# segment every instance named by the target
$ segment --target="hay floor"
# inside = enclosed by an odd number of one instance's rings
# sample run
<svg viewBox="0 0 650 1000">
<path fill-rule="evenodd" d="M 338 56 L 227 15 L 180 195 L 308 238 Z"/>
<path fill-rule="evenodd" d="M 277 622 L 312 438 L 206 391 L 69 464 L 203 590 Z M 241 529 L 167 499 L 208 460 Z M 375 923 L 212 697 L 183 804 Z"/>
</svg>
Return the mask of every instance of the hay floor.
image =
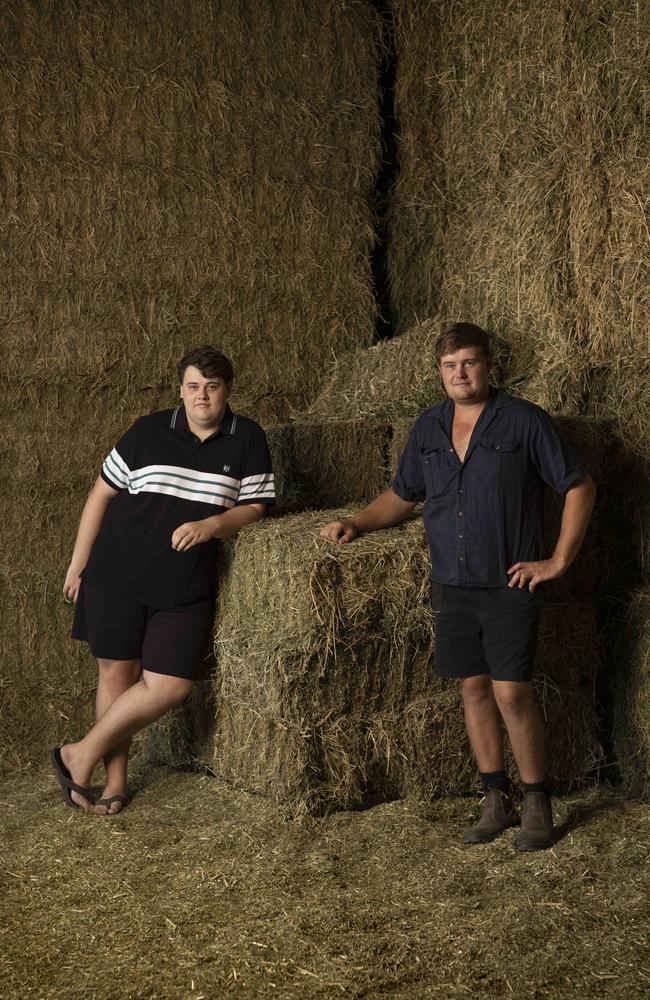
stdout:
<svg viewBox="0 0 650 1000">
<path fill-rule="evenodd" d="M 558 997 L 639 998 L 649 992 L 647 875 L 650 818 L 648 808 L 598 788 L 556 803 L 556 819 L 565 826 L 563 837 L 551 851 L 527 856 L 514 853 L 510 833 L 491 845 L 467 848 L 457 838 L 475 804 L 471 799 L 448 799 L 428 806 L 399 801 L 358 812 L 288 823 L 268 801 L 231 789 L 209 776 L 158 771 L 141 778 L 136 800 L 119 818 L 104 821 L 65 809 L 54 779 L 45 771 L 7 781 L 0 796 L 0 821 L 3 835 L 0 994 L 3 998 L 216 998 L 224 996 L 292 998 Z"/>
</svg>

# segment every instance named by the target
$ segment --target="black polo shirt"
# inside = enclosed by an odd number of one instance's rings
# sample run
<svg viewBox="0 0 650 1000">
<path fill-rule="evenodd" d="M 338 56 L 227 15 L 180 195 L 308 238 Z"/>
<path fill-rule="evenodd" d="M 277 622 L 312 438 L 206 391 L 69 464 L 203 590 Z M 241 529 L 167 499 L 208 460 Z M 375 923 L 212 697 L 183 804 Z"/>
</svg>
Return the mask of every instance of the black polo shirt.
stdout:
<svg viewBox="0 0 650 1000">
<path fill-rule="evenodd" d="M 424 501 L 423 518 L 431 555 L 433 580 L 444 585 L 498 587 L 508 585 L 507 571 L 515 562 L 542 559 L 542 522 L 545 484 L 562 494 L 584 474 L 583 466 L 560 435 L 550 415 L 534 404 L 493 389 L 474 429 L 462 464 L 451 441 L 454 404 L 451 398 L 423 412 L 416 422 L 403 453 L 391 489 L 406 501 Z"/>
<path fill-rule="evenodd" d="M 147 606 L 169 609 L 209 603 L 214 596 L 218 542 L 214 539 L 179 553 L 170 545 L 173 532 L 184 522 L 201 520 L 239 505 L 254 503 L 273 504 L 275 495 L 270 456 L 265 433 L 257 423 L 232 412 L 228 406 L 219 429 L 202 443 L 189 429 L 184 407 L 143 416 L 123 436 L 102 465 L 101 476 L 118 494 L 110 503 L 82 576 L 97 588 L 127 597 Z"/>
</svg>

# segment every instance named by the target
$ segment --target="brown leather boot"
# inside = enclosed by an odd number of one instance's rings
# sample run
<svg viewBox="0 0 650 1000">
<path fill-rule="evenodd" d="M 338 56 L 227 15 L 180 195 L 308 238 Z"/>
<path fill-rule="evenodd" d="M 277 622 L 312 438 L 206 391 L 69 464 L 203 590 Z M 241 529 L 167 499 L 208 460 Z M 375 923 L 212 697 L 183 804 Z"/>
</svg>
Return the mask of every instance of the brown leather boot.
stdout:
<svg viewBox="0 0 650 1000">
<path fill-rule="evenodd" d="M 554 832 L 551 800 L 549 795 L 541 791 L 524 792 L 524 797 L 521 824 L 521 829 L 517 837 L 516 844 L 517 848 L 522 851 L 533 851 L 545 849 L 552 845 L 554 837 Z"/>
<path fill-rule="evenodd" d="M 486 843 L 492 841 L 504 830 L 519 824 L 520 818 L 509 795 L 497 789 L 488 787 L 485 792 L 482 813 L 478 823 L 464 831 L 462 840 L 466 843 Z"/>
</svg>

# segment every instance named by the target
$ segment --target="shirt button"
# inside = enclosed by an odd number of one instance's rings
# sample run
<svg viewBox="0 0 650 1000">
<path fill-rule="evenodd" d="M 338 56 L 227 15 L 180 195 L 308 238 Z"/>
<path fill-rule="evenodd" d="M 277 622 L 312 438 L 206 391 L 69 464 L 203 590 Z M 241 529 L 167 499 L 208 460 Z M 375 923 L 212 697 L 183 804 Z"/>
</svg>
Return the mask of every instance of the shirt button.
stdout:
<svg viewBox="0 0 650 1000">
<path fill-rule="evenodd" d="M 464 561 L 464 557 L 463 556 L 459 556 L 459 561 Z"/>
<path fill-rule="evenodd" d="M 464 538 L 463 537 L 463 534 L 459 534 L 458 537 L 460 539 Z"/>
<path fill-rule="evenodd" d="M 463 516 L 463 512 L 461 511 L 459 511 L 458 514 L 459 517 L 462 517 Z"/>
<path fill-rule="evenodd" d="M 500 445 L 497 445 L 496 448 L 496 450 L 500 450 Z"/>
<path fill-rule="evenodd" d="M 453 452 L 453 448 L 450 448 L 449 451 L 452 452 Z"/>
</svg>

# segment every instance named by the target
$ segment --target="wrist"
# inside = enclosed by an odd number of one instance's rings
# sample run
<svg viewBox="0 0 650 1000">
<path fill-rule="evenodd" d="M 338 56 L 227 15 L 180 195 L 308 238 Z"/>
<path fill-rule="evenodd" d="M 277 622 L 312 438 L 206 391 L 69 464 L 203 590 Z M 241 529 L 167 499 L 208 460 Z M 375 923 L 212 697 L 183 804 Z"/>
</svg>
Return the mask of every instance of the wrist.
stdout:
<svg viewBox="0 0 650 1000">
<path fill-rule="evenodd" d="M 220 515 L 213 515 L 212 517 L 205 519 L 205 523 L 207 526 L 212 539 L 218 539 L 222 537 L 222 533 L 220 531 L 221 523 L 221 519 Z"/>
<path fill-rule="evenodd" d="M 564 555 L 560 553 L 554 553 L 551 557 L 551 561 L 560 574 L 563 574 L 569 566 L 569 562 L 568 558 Z"/>
</svg>

